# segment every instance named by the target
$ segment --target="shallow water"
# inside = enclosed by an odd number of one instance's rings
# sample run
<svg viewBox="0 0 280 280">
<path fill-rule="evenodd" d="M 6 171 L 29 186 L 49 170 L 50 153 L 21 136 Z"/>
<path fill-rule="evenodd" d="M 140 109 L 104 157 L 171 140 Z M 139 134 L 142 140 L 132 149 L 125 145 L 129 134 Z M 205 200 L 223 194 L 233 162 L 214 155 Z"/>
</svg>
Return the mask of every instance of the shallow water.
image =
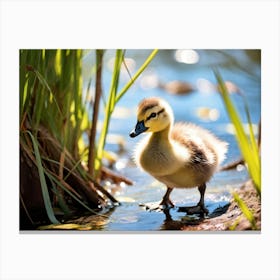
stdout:
<svg viewBox="0 0 280 280">
<path fill-rule="evenodd" d="M 252 121 L 256 128 L 260 119 L 260 73 L 259 52 L 253 52 L 249 53 L 241 50 L 229 50 L 225 52 L 215 51 L 197 51 L 200 58 L 197 64 L 178 63 L 174 57 L 174 51 L 168 50 L 159 53 L 148 69 L 119 103 L 111 121 L 106 149 L 118 153 L 118 159 L 112 167 L 119 173 L 125 176 L 134 182 L 133 186 L 127 186 L 123 184 L 116 186 L 108 184 L 107 188 L 122 204 L 105 214 L 109 217 L 101 222 L 100 218 L 92 216 L 85 219 L 85 223 L 91 224 L 93 229 L 111 231 L 142 231 L 180 229 L 182 224 L 193 221 L 196 217 L 187 216 L 185 212 L 179 212 L 177 206 L 186 206 L 195 205 L 199 199 L 199 193 L 197 188 L 189 189 L 175 189 L 170 196 L 176 207 L 167 213 L 160 211 L 150 211 L 139 205 L 159 202 L 165 192 L 165 186 L 137 168 L 130 159 L 136 144 L 143 135 L 133 139 L 129 138 L 129 133 L 133 128 L 136 122 L 135 110 L 139 101 L 148 96 L 158 96 L 166 99 L 174 110 L 175 121 L 184 121 L 193 122 L 211 131 L 221 138 L 229 143 L 229 150 L 224 164 L 231 162 L 240 158 L 240 153 L 234 137 L 231 125 L 219 95 L 212 85 L 216 83 L 211 66 L 218 66 L 224 80 L 229 81 L 234 85 L 233 91 L 241 91 L 245 94 L 249 104 Z M 230 190 L 234 187 L 238 187 L 249 178 L 245 167 L 239 166 L 237 170 L 224 171 L 216 173 L 207 186 L 205 197 L 206 207 L 210 210 L 209 217 L 217 209 L 227 206 L 231 197 Z M 173 95 L 158 87 L 153 86 L 152 80 L 166 82 L 174 80 L 186 81 L 196 87 L 193 92 L 183 95 Z M 132 57 L 137 69 L 147 56 L 149 51 L 134 51 L 127 51 L 127 57 Z M 239 111 L 243 121 L 247 123 L 241 96 L 233 92 L 232 97 Z M 108 92 L 111 74 L 110 67 L 105 67 L 104 92 Z M 119 153 L 119 146 L 111 135 L 118 135 L 123 141 L 124 152 Z M 114 52 L 108 51 L 105 57 L 105 61 L 109 61 Z M 214 117 L 207 114 L 214 109 Z M 121 81 L 121 87 L 129 77 Z M 101 120 L 104 113 L 100 112 Z M 87 60 L 91 57 L 89 52 Z"/>
</svg>

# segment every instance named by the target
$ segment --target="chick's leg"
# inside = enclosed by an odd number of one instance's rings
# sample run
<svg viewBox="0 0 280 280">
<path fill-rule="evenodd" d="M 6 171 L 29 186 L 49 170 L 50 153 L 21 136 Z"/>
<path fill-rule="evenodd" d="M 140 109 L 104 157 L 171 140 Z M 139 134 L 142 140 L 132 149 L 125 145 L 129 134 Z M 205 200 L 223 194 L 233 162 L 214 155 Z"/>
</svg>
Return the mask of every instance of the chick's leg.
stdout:
<svg viewBox="0 0 280 280">
<path fill-rule="evenodd" d="M 201 209 L 204 213 L 208 214 L 209 212 L 207 208 L 205 207 L 204 202 L 204 196 L 206 188 L 206 184 L 205 183 L 201 185 L 198 188 L 198 189 L 200 193 L 200 199 L 197 205 L 198 207 L 199 205 Z"/>
<path fill-rule="evenodd" d="M 161 201 L 160 205 L 162 205 L 166 207 L 174 207 L 174 205 L 170 199 L 170 196 L 169 198 L 171 191 L 174 189 L 172 188 L 167 187 L 167 190 L 164 196 L 163 197 L 162 201 Z"/>
</svg>

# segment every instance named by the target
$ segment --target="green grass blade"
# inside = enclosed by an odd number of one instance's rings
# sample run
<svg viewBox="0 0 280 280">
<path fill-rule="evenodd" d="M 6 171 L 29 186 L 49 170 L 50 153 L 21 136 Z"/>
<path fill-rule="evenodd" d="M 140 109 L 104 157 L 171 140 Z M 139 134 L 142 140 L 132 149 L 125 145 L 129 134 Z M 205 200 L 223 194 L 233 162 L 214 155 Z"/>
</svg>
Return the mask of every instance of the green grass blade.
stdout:
<svg viewBox="0 0 280 280">
<path fill-rule="evenodd" d="M 245 110 L 249 126 L 250 139 L 251 145 L 253 151 L 252 155 L 255 157 L 255 161 L 259 166 L 258 168 L 260 168 L 260 163 L 259 151 L 256 139 L 255 140 L 253 129 L 252 123 L 250 115 L 248 103 L 245 95 L 242 94 L 243 99 L 244 103 Z"/>
<path fill-rule="evenodd" d="M 56 50 L 55 57 L 55 61 L 54 59 L 55 63 L 54 66 L 57 77 L 60 77 L 61 75 L 62 70 L 61 59 L 61 49 L 57 49 L 59 50 Z"/>
<path fill-rule="evenodd" d="M 261 193 L 261 178 L 260 165 L 260 161 L 258 153 L 253 149 L 250 141 L 247 137 L 243 126 L 239 116 L 229 96 L 229 94 L 220 74 L 216 69 L 214 72 L 219 85 L 219 90 L 226 108 L 229 116 L 235 128 L 237 141 L 243 157 L 247 164 L 249 173 L 253 181 L 257 191 L 260 196 Z"/>
<path fill-rule="evenodd" d="M 233 192 L 233 195 L 234 199 L 238 205 L 244 215 L 248 221 L 249 221 L 251 225 L 253 230 L 257 229 L 256 222 L 253 214 L 249 209 L 242 199 L 239 196 L 236 192 Z"/>
<path fill-rule="evenodd" d="M 34 72 L 36 76 L 39 80 L 42 85 L 46 87 L 50 94 L 50 98 L 55 102 L 56 106 L 57 109 L 60 114 L 62 115 L 62 113 L 59 106 L 55 96 L 52 91 L 48 83 L 44 77 L 38 72 L 40 71 L 34 70 Z"/>
<path fill-rule="evenodd" d="M 30 87 L 29 83 L 29 79 L 28 79 L 27 75 L 26 75 L 24 83 L 23 90 L 20 94 L 20 114 L 21 118 L 24 112 L 25 106 L 26 108 L 27 100 L 29 103 L 28 95 L 28 91 Z"/>
<path fill-rule="evenodd" d="M 152 51 L 152 52 L 149 56 L 136 73 L 132 78 L 122 89 L 118 94 L 115 100 L 115 103 L 117 103 L 122 97 L 126 92 L 132 85 L 135 81 L 142 73 L 144 71 L 154 58 L 158 52 L 158 49 L 156 49 Z"/>
<path fill-rule="evenodd" d="M 109 105 L 110 115 L 113 111 L 115 106 L 116 101 L 115 103 L 118 87 L 119 81 L 119 77 L 121 72 L 121 68 L 123 60 L 124 55 L 124 51 L 120 50 L 117 50 L 116 52 L 116 56 L 115 61 L 113 74 L 112 81 L 110 89 L 109 101 L 110 107 Z"/>
<path fill-rule="evenodd" d="M 35 80 L 36 79 L 34 75 L 31 77 L 28 72 L 25 76 L 24 87 L 25 88 L 21 89 L 20 96 L 20 102 L 22 102 L 20 105 L 21 109 L 21 113 L 20 115 L 21 121 L 24 114 L 26 114 L 30 115 L 31 113 L 30 106 L 33 96 L 32 94 L 34 86 Z"/>
<path fill-rule="evenodd" d="M 49 220 L 54 224 L 58 224 L 60 223 L 56 218 L 54 214 L 50 199 L 46 182 L 44 174 L 44 169 L 42 165 L 41 158 L 39 151 L 38 144 L 36 140 L 30 132 L 28 130 L 28 134 L 29 134 L 33 144 L 34 151 L 37 164 L 40 181 L 42 192 L 42 194 L 46 210 Z"/>
<path fill-rule="evenodd" d="M 35 116 L 34 123 L 34 129 L 37 130 L 41 121 L 42 116 L 42 112 L 44 104 L 45 99 L 44 96 L 45 89 L 43 87 L 42 90 L 40 93 L 41 94 L 37 94 L 36 99 L 36 101 L 34 109 L 35 113 L 34 111 Z"/>
</svg>

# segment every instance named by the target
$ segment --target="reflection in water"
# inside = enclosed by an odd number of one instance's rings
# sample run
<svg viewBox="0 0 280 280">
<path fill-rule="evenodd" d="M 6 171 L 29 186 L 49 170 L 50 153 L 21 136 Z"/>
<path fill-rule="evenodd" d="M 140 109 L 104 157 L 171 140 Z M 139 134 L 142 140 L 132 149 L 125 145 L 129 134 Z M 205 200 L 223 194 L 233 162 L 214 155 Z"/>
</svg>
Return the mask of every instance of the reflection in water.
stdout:
<svg viewBox="0 0 280 280">
<path fill-rule="evenodd" d="M 185 216 L 180 217 L 180 219 L 176 219 L 172 218 L 172 216 L 170 212 L 170 209 L 164 209 L 163 212 L 164 213 L 166 218 L 165 219 L 160 229 L 163 230 L 179 230 L 187 226 L 196 226 L 203 222 L 203 221 L 207 219 L 211 219 L 219 216 L 225 213 L 227 210 L 230 204 L 229 202 L 223 204 L 223 206 L 222 207 L 219 203 L 219 206 L 213 210 L 213 204 L 211 208 L 212 209 L 206 217 L 203 213 L 198 213 L 190 215 L 188 213 L 190 209 L 193 209 L 193 207 L 179 207 L 177 211 L 180 212 L 185 213 Z"/>
<path fill-rule="evenodd" d="M 108 210 L 107 212 L 103 211 L 102 215 L 90 215 L 67 221 L 67 224 L 73 228 L 71 229 L 85 230 L 118 231 L 135 231 L 166 230 L 179 230 L 186 226 L 196 226 L 205 220 L 214 218 L 223 214 L 227 211 L 229 205 L 229 201 L 222 201 L 212 202 L 207 201 L 206 205 L 209 210 L 209 214 L 206 216 L 200 214 L 199 212 L 195 214 L 188 214 L 189 210 L 195 207 L 188 206 L 169 208 L 158 208 L 151 209 L 151 203 L 148 203 L 148 207 L 141 207 L 136 203 L 131 203 L 125 202 L 118 206 Z M 159 205 L 155 202 L 153 205 Z"/>
<path fill-rule="evenodd" d="M 202 222 L 205 218 L 204 215 L 198 214 L 189 216 L 186 214 L 187 215 L 182 217 L 178 220 L 175 220 L 173 219 L 171 214 L 170 213 L 170 209 L 165 209 L 163 211 L 166 217 L 166 218 L 160 228 L 162 230 L 179 230 L 188 225 L 197 225 Z"/>
<path fill-rule="evenodd" d="M 171 213 L 170 214 L 171 209 L 164 209 L 163 212 L 164 213 L 166 218 L 165 219 L 160 229 L 163 230 L 179 230 L 186 226 L 194 226 L 198 225 L 206 219 L 211 219 L 219 216 L 225 213 L 227 210 L 230 204 L 229 202 L 223 203 L 220 202 L 219 204 L 211 205 L 210 210 L 208 215 L 206 215 L 200 212 L 200 209 L 198 209 L 197 213 L 189 214 L 190 210 L 193 212 L 195 207 L 191 206 L 187 206 L 181 207 L 178 208 L 177 212 L 185 213 L 185 216 L 180 217 L 180 219 L 173 219 Z M 209 209 L 209 204 L 208 207 Z"/>
</svg>

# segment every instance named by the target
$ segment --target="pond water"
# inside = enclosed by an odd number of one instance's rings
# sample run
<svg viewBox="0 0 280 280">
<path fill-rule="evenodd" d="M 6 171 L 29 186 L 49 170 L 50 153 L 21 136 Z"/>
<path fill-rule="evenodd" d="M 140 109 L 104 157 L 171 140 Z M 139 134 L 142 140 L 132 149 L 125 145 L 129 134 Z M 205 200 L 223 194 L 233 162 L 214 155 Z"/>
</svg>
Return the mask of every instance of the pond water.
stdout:
<svg viewBox="0 0 280 280">
<path fill-rule="evenodd" d="M 243 122 L 247 124 L 243 101 L 238 91 L 245 95 L 248 101 L 251 117 L 257 136 L 257 128 L 261 115 L 261 78 L 260 51 L 236 50 L 190 50 L 192 51 L 161 50 L 148 68 L 120 101 L 111 120 L 106 150 L 113 152 L 117 155 L 117 160 L 112 166 L 116 171 L 133 181 L 133 186 L 123 184 L 116 186 L 106 182 L 108 189 L 122 204 L 106 213 L 109 218 L 101 221 L 94 216 L 86 218 L 86 222 L 96 225 L 95 229 L 109 231 L 146 231 L 178 229 L 189 219 L 191 220 L 197 217 L 188 217 L 185 212 L 180 212 L 178 207 L 172 209 L 167 213 L 160 211 L 148 211 L 142 204 L 157 203 L 161 200 L 166 187 L 135 166 L 131 158 L 135 146 L 142 136 L 135 138 L 130 138 L 129 133 L 136 123 L 136 111 L 137 105 L 143 98 L 151 96 L 158 96 L 168 101 L 174 111 L 175 121 L 183 121 L 192 122 L 210 130 L 219 137 L 229 143 L 229 149 L 226 159 L 223 164 L 233 162 L 241 157 L 234 135 L 233 128 L 225 110 L 221 99 L 215 87 L 216 83 L 212 68 L 217 66 L 223 78 L 228 84 L 232 98 L 238 109 Z M 205 197 L 205 202 L 210 211 L 209 216 L 213 215 L 217 209 L 225 207 L 231 198 L 230 192 L 232 188 L 241 186 L 248 178 L 247 170 L 243 165 L 236 169 L 216 173 L 207 186 Z M 196 187 L 192 189 L 175 189 L 170 196 L 176 206 L 189 206 L 197 203 L 199 199 L 199 193 Z M 127 60 L 127 66 L 133 74 L 149 54 L 150 50 L 128 50 L 126 54 Z M 170 93 L 158 84 L 166 84 L 174 80 L 190 84 L 194 88 L 190 93 L 177 95 Z M 115 51 L 107 51 L 104 58 L 103 92 L 108 93 L 112 71 L 112 59 Z M 120 89 L 130 78 L 125 69 L 120 84 Z M 94 59 L 94 52 L 89 52 L 85 58 L 85 66 Z M 101 121 L 104 115 L 101 109 L 100 117 Z"/>
</svg>

